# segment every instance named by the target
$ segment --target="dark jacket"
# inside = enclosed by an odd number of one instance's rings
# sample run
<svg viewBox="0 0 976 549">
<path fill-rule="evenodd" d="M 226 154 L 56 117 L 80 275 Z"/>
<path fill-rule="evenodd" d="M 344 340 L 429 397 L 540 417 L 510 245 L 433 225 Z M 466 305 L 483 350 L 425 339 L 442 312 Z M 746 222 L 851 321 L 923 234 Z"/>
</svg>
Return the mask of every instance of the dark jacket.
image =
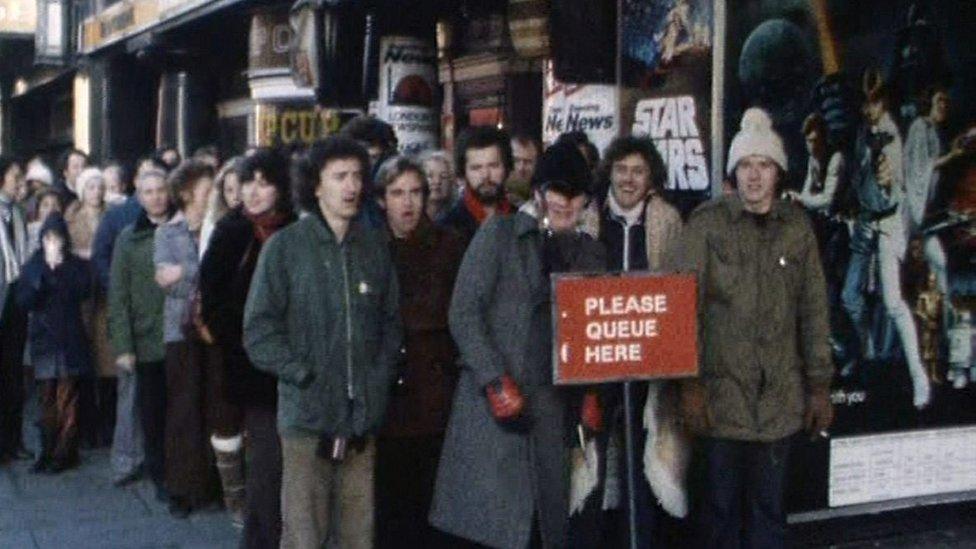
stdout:
<svg viewBox="0 0 976 549">
<path fill-rule="evenodd" d="M 43 248 L 35 252 L 24 268 L 17 289 L 19 304 L 31 313 L 28 333 L 31 359 L 35 378 L 41 380 L 90 375 L 92 371 L 89 346 L 81 315 L 81 304 L 88 296 L 92 286 L 90 269 L 87 263 L 70 252 L 70 240 L 65 222 L 59 214 L 51 214 L 42 226 L 40 236 L 52 231 L 60 233 L 65 240 L 64 261 L 53 271 L 46 262 Z"/>
<path fill-rule="evenodd" d="M 243 323 L 246 300 L 262 245 L 256 237 L 252 223 L 238 209 L 228 213 L 216 224 L 200 267 L 200 286 L 202 315 L 223 355 L 229 399 L 239 405 L 258 406 L 273 408 L 277 405 L 277 381 L 274 376 L 254 368 L 243 348 Z"/>
<path fill-rule="evenodd" d="M 398 239 L 390 236 L 390 248 L 397 271 L 400 291 L 400 307 L 404 328 L 404 352 L 401 357 L 398 383 L 391 399 L 383 432 L 387 436 L 412 436 L 444 433 L 447 422 L 453 393 L 457 380 L 457 350 L 448 330 L 448 310 L 456 276 L 464 251 L 459 237 L 449 230 L 435 226 L 425 218 L 408 239 Z"/>
<path fill-rule="evenodd" d="M 450 229 L 459 235 L 464 245 L 467 246 L 473 238 L 479 227 L 477 220 L 468 208 L 466 203 L 463 199 L 459 199 L 455 203 L 452 208 L 444 213 L 439 219 L 438 224 L 443 227 Z M 472 192 L 466 189 L 465 192 Z"/>
<path fill-rule="evenodd" d="M 319 214 L 310 214 L 273 235 L 261 252 L 246 303 L 244 319 L 244 346 L 255 367 L 278 376 L 278 425 L 280 434 L 304 436 L 324 434 L 355 436 L 376 433 L 382 424 L 396 371 L 396 362 L 402 336 L 396 276 L 384 233 L 353 222 L 341 244 Z"/>
<path fill-rule="evenodd" d="M 536 219 L 522 212 L 512 216 L 495 216 L 485 223 L 468 248 L 458 274 L 449 314 L 450 328 L 462 356 L 462 368 L 439 466 L 430 523 L 439 529 L 492 547 L 517 548 L 528 547 L 534 518 L 538 518 L 544 547 L 564 547 L 569 503 L 568 416 L 571 392 L 552 385 L 550 281 L 543 275 L 542 236 Z M 484 394 L 485 385 L 505 373 L 512 376 L 527 399 L 527 416 L 519 429 L 500 425 L 490 413 Z M 599 271 L 605 269 L 605 254 L 601 244 L 582 234 L 570 271 Z"/>
<path fill-rule="evenodd" d="M 699 282 L 699 327 L 700 380 L 706 392 L 711 437 L 768 442 L 788 436 L 800 429 L 804 411 L 804 392 L 812 387 L 828 387 L 833 373 L 828 342 L 828 314 L 824 276 L 812 227 L 802 207 L 777 200 L 763 225 L 750 218 L 738 197 L 728 196 L 701 205 L 692 214 L 668 263 L 672 269 L 697 273 Z"/>
<path fill-rule="evenodd" d="M 106 291 L 109 287 L 109 283 L 113 253 L 116 239 L 125 227 L 135 222 L 143 210 L 135 196 L 129 196 L 125 202 L 109 208 L 98 225 L 92 246 L 92 255 L 91 259 L 100 287 Z"/>
<path fill-rule="evenodd" d="M 116 356 L 134 352 L 137 362 L 154 362 L 164 360 L 163 313 L 165 294 L 155 281 L 155 269 L 153 261 L 154 238 L 156 227 L 143 211 L 133 225 L 127 226 L 118 237 L 113 255 L 111 275 L 112 283 L 109 287 L 109 338 Z"/>
</svg>

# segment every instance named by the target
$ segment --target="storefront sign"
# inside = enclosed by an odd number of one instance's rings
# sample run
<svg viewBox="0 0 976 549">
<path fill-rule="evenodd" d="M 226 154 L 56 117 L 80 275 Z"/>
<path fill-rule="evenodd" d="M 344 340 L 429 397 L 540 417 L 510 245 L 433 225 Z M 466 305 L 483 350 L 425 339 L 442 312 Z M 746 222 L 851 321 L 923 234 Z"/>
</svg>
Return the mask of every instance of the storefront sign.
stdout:
<svg viewBox="0 0 976 549">
<path fill-rule="evenodd" d="M 268 69 L 280 69 L 287 72 L 290 65 L 289 48 L 292 41 L 293 33 L 288 21 L 288 12 L 284 10 L 271 10 L 258 13 L 252 16 L 249 37 L 249 69 L 252 71 Z"/>
<path fill-rule="evenodd" d="M 402 36 L 387 36 L 382 38 L 380 46 L 379 116 L 393 127 L 398 139 L 401 152 L 411 154 L 438 146 L 439 112 L 437 105 L 437 82 L 436 49 L 434 45 L 418 38 Z"/>
<path fill-rule="evenodd" d="M 257 133 L 256 145 L 261 146 L 286 145 L 298 142 L 308 144 L 336 133 L 345 122 L 361 112 L 353 110 L 318 109 L 305 103 L 299 104 L 280 103 L 282 104 L 258 104 L 257 109 L 256 129 Z"/>
<path fill-rule="evenodd" d="M 668 172 L 667 189 L 679 191 L 708 191 L 710 187 L 709 167 L 704 143 L 709 136 L 701 131 L 701 117 L 695 95 L 683 95 L 675 97 L 660 97 L 642 100 L 637 104 L 632 134 L 637 135 L 645 135 L 651 138 L 664 159 Z"/>
<path fill-rule="evenodd" d="M 697 286 L 695 277 L 690 275 L 659 275 L 642 274 L 630 276 L 597 276 L 563 275 L 553 279 L 554 377 L 557 384 L 590 383 L 684 377 L 698 375 L 697 334 Z"/>
<path fill-rule="evenodd" d="M 83 51 L 88 51 L 144 29 L 158 22 L 160 14 L 157 0 L 132 0 L 117 3 L 104 10 L 96 16 L 90 18 L 83 22 L 82 27 Z"/>
<path fill-rule="evenodd" d="M 35 0 L 0 0 L 0 33 L 23 34 L 34 34 L 37 23 L 37 13 Z"/>
<path fill-rule="evenodd" d="M 600 150 L 604 150 L 617 134 L 619 126 L 617 115 L 617 87 L 609 85 L 584 85 L 563 83 L 556 80 L 552 61 L 546 61 L 544 70 L 543 113 L 543 140 L 546 145 L 553 143 L 562 132 L 583 131 Z"/>
</svg>

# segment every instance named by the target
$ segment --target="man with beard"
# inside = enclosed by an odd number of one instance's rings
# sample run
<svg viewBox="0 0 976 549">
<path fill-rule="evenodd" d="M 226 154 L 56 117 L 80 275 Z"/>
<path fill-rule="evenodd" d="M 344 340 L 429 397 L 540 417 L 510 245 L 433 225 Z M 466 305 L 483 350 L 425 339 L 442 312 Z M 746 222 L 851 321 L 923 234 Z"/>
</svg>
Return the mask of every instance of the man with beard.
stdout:
<svg viewBox="0 0 976 549">
<path fill-rule="evenodd" d="M 479 226 L 496 213 L 505 214 L 510 213 L 512 208 L 505 195 L 504 184 L 513 166 L 512 150 L 509 138 L 505 132 L 490 126 L 475 126 L 467 129 L 459 138 L 455 153 L 455 164 L 458 177 L 463 178 L 465 182 L 463 195 L 453 209 L 447 212 L 439 223 L 457 231 L 466 245 L 471 241 Z"/>
<path fill-rule="evenodd" d="M 513 216 L 498 216 L 488 221 L 471 242 L 458 274 L 449 314 L 449 326 L 462 355 L 462 366 L 442 454 L 430 517 L 431 525 L 447 532 L 491 547 L 564 547 L 568 544 L 569 476 L 568 456 L 576 421 L 591 432 L 602 429 L 602 415 L 596 395 L 552 386 L 550 273 L 602 271 L 605 267 L 604 247 L 580 230 L 590 176 L 585 161 L 573 145 L 562 144 L 551 147 L 542 157 L 533 180 L 534 199 Z"/>
</svg>

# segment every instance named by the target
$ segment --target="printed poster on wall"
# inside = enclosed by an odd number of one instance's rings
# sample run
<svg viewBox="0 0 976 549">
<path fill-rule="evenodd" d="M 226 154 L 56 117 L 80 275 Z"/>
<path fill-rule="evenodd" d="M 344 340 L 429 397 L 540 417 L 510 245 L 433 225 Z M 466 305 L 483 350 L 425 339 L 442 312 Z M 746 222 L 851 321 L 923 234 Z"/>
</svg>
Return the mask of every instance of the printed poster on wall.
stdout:
<svg viewBox="0 0 976 549">
<path fill-rule="evenodd" d="M 617 89 L 614 85 L 562 83 L 555 78 L 552 61 L 548 60 L 544 63 L 543 94 L 543 141 L 545 146 L 552 145 L 561 133 L 583 131 L 600 151 L 603 151 L 617 134 L 619 126 L 617 118 Z"/>
<path fill-rule="evenodd" d="M 710 157 L 712 68 L 712 33 L 714 16 L 712 0 L 623 0 L 621 17 L 622 23 L 621 51 L 625 94 L 622 111 L 633 115 L 631 129 L 632 134 L 649 136 L 655 143 L 668 168 L 666 194 L 685 214 L 711 195 Z"/>
<path fill-rule="evenodd" d="M 378 116 L 392 126 L 398 138 L 400 151 L 406 154 L 413 154 L 428 149 L 437 148 L 440 115 L 437 103 L 436 49 L 434 45 L 418 38 L 402 36 L 384 36 L 380 44 L 379 103 Z"/>
<path fill-rule="evenodd" d="M 785 196 L 807 210 L 814 229 L 826 277 L 831 314 L 831 346 L 836 372 L 831 393 L 837 416 L 831 434 L 835 448 L 844 448 L 845 456 L 832 456 L 827 442 L 798 444 L 791 474 L 791 513 L 884 499 L 928 495 L 936 485 L 941 493 L 962 489 L 953 467 L 934 467 L 930 481 L 910 484 L 899 475 L 879 476 L 870 491 L 859 488 L 845 471 L 872 466 L 889 457 L 911 464 L 943 452 L 953 428 L 976 425 L 976 237 L 976 66 L 970 52 L 976 25 L 976 3 L 945 0 L 785 1 L 746 0 L 728 10 L 724 74 L 724 141 L 727 148 L 746 108 L 761 107 L 768 112 L 788 152 Z M 936 434 L 917 437 L 886 457 L 875 434 L 923 432 Z"/>
</svg>

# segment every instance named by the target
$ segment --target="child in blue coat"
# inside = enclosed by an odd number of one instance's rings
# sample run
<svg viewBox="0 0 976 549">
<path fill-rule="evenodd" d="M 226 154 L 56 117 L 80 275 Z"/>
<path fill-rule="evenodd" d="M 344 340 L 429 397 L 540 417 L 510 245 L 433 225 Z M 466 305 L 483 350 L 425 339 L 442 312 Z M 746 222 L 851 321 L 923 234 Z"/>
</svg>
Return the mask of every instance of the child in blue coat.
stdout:
<svg viewBox="0 0 976 549">
<path fill-rule="evenodd" d="M 41 248 L 35 251 L 23 269 L 17 297 L 22 307 L 31 312 L 28 332 L 31 359 L 38 384 L 41 409 L 40 426 L 42 449 L 31 471 L 56 473 L 76 466 L 78 462 L 78 383 L 80 377 L 91 375 L 90 349 L 82 322 L 80 306 L 91 290 L 91 272 L 84 261 L 70 252 L 70 239 L 66 223 L 60 213 L 53 213 L 45 221 L 40 230 Z"/>
</svg>

